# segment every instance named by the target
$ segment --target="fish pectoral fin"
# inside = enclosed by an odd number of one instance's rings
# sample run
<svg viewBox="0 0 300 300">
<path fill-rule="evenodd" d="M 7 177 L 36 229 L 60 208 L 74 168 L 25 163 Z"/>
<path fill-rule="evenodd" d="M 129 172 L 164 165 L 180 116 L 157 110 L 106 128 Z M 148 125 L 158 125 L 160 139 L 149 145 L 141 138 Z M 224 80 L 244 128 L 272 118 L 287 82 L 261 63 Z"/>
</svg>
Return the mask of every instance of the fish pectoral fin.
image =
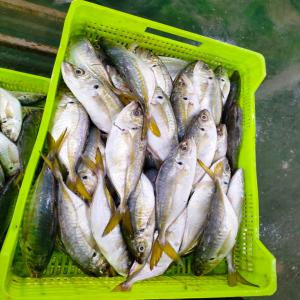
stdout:
<svg viewBox="0 0 300 300">
<path fill-rule="evenodd" d="M 236 272 L 229 272 L 228 275 L 228 283 L 230 287 L 236 286 L 238 282 L 243 284 L 246 285 L 257 287 L 259 287 L 259 286 L 252 283 L 251 283 L 244 278 L 238 271 L 234 271 Z"/>
<path fill-rule="evenodd" d="M 103 235 L 101 236 L 104 236 L 111 232 L 121 221 L 122 217 L 122 215 L 119 209 L 117 209 L 112 215 L 112 216 L 103 232 Z"/>
<path fill-rule="evenodd" d="M 159 242 L 158 237 L 154 242 L 153 244 L 151 256 L 150 261 L 150 270 L 153 270 L 154 266 L 156 266 L 158 263 L 162 255 L 163 251 L 163 249 Z"/>
<path fill-rule="evenodd" d="M 154 118 L 152 117 L 150 117 L 149 120 L 148 124 L 149 128 L 149 129 L 155 136 L 160 137 L 161 135 L 161 133 L 157 124 Z"/>
<path fill-rule="evenodd" d="M 94 162 L 88 157 L 84 155 L 81 155 L 81 158 L 84 163 L 90 170 L 96 174 L 97 174 L 97 166 L 95 162 Z"/>
</svg>

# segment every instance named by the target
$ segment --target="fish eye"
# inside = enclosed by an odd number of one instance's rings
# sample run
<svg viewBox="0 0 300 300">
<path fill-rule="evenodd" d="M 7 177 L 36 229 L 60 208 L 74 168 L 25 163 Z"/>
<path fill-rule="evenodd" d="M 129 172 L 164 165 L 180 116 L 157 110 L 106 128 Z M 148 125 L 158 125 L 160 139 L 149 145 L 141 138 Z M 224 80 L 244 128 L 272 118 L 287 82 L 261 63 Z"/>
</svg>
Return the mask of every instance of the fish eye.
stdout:
<svg viewBox="0 0 300 300">
<path fill-rule="evenodd" d="M 221 80 L 222 82 L 226 82 L 225 81 L 222 77 Z"/>
<path fill-rule="evenodd" d="M 226 185 L 229 183 L 226 181 L 222 182 Z"/>
<path fill-rule="evenodd" d="M 205 131 L 205 130 L 202 126 L 200 129 L 201 131 Z"/>
<path fill-rule="evenodd" d="M 188 100 L 188 97 L 183 97 L 184 100 Z"/>
<path fill-rule="evenodd" d="M 210 258 L 209 260 L 211 261 L 215 259 L 216 258 Z"/>
<path fill-rule="evenodd" d="M 78 67 L 75 71 L 76 75 L 80 75 L 80 76 L 85 74 L 85 71 L 83 69 L 79 68 Z"/>
<path fill-rule="evenodd" d="M 32 248 L 29 246 L 27 246 L 27 249 L 28 251 L 32 251 Z"/>
<path fill-rule="evenodd" d="M 94 259 L 97 255 L 97 253 L 95 251 L 92 256 Z"/>
<path fill-rule="evenodd" d="M 81 178 L 84 180 L 88 179 L 88 175 L 87 177 L 86 175 Z"/>
<path fill-rule="evenodd" d="M 208 115 L 207 117 L 206 113 L 202 113 L 201 116 L 201 120 L 206 121 L 208 120 Z"/>
<path fill-rule="evenodd" d="M 211 80 L 214 78 L 211 76 L 209 76 L 208 79 Z"/>
<path fill-rule="evenodd" d="M 94 89 L 98 89 L 99 87 L 99 85 L 97 83 L 95 86 L 94 84 Z"/>
<path fill-rule="evenodd" d="M 142 112 L 140 108 L 138 108 L 134 110 L 133 113 L 134 116 L 138 116 L 142 115 Z"/>
<path fill-rule="evenodd" d="M 182 164 L 183 166 L 183 162 L 180 161 L 176 163 L 181 166 Z"/>
<path fill-rule="evenodd" d="M 151 66 L 153 67 L 157 67 L 157 65 L 155 64 L 153 65 Z"/>
<path fill-rule="evenodd" d="M 157 96 L 158 99 L 163 99 L 163 96 Z"/>
<path fill-rule="evenodd" d="M 145 247 L 142 245 L 141 244 L 138 248 L 138 251 L 142 253 L 145 251 Z"/>
</svg>

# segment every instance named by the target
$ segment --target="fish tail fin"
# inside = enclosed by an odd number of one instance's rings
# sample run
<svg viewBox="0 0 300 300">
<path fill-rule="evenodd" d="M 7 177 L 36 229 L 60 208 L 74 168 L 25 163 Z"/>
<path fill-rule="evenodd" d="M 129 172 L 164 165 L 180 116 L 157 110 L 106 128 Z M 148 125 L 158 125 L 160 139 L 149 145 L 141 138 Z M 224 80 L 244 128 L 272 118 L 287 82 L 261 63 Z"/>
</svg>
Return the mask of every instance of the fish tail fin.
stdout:
<svg viewBox="0 0 300 300">
<path fill-rule="evenodd" d="M 115 292 L 121 292 L 130 291 L 131 289 L 131 285 L 126 282 L 128 281 L 125 281 L 121 283 L 115 287 L 112 291 Z"/>
<path fill-rule="evenodd" d="M 120 212 L 119 208 L 114 212 L 113 211 L 112 216 L 103 232 L 103 236 L 107 235 L 109 233 L 121 222 L 122 216 L 121 212 Z"/>
<path fill-rule="evenodd" d="M 237 283 L 242 283 L 242 284 L 251 286 L 258 287 L 258 285 L 253 284 L 246 280 L 238 271 L 233 271 L 235 272 L 229 272 L 228 275 L 228 285 L 232 287 L 237 285 Z"/>
<path fill-rule="evenodd" d="M 167 241 L 163 247 L 163 251 L 173 260 L 178 262 L 181 261 L 179 254 L 175 250 L 169 242 Z"/>
<path fill-rule="evenodd" d="M 62 180 L 62 176 L 59 163 L 57 158 L 56 157 L 52 160 L 47 157 L 49 156 L 46 156 L 41 153 L 41 156 L 47 166 L 52 172 L 55 177 L 58 181 Z"/>
<path fill-rule="evenodd" d="M 66 136 L 67 132 L 67 127 L 61 134 L 56 141 L 49 131 L 47 134 L 47 138 L 48 146 L 49 151 L 48 151 L 50 155 L 53 155 L 58 153 L 61 146 Z"/>
<path fill-rule="evenodd" d="M 154 242 L 152 247 L 152 251 L 150 261 L 150 270 L 153 270 L 154 266 L 156 266 L 159 261 L 161 257 L 163 252 L 163 248 L 160 243 L 158 237 L 157 238 Z"/>
<path fill-rule="evenodd" d="M 96 174 L 97 174 L 98 169 L 104 170 L 104 164 L 102 156 L 100 151 L 99 148 L 97 148 L 95 158 L 95 162 L 90 159 L 89 157 L 82 155 L 81 158 L 88 168 Z"/>
<path fill-rule="evenodd" d="M 214 179 L 215 181 L 216 177 L 213 171 L 207 166 L 199 159 L 197 159 L 197 162 L 200 167 L 210 176 L 213 181 Z"/>
<path fill-rule="evenodd" d="M 73 180 L 69 180 L 67 184 L 67 185 L 70 189 L 76 193 L 85 200 L 90 202 L 91 200 L 92 202 L 92 197 L 88 191 L 87 190 L 85 186 L 79 176 L 76 174 L 74 177 L 76 178 Z"/>
</svg>

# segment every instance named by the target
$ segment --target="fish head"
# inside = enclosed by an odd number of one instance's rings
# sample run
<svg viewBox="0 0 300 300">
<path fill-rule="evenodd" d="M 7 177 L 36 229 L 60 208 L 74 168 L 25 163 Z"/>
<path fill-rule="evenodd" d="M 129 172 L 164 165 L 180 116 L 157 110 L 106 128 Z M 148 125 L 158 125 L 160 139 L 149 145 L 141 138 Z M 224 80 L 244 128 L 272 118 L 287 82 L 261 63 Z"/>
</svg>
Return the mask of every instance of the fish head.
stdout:
<svg viewBox="0 0 300 300">
<path fill-rule="evenodd" d="M 9 176 L 16 174 L 20 169 L 20 161 L 18 152 L 17 152 L 10 148 L 8 148 L 8 156 L 9 158 L 6 166 L 7 172 Z"/>
<path fill-rule="evenodd" d="M 13 141 L 16 141 L 18 138 L 20 132 L 21 122 L 21 121 L 14 118 L 9 118 L 3 122 L 2 121 L 1 128 L 2 132 Z"/>
<path fill-rule="evenodd" d="M 214 164 L 215 166 L 219 164 L 221 162 L 223 166 L 222 169 L 222 173 L 220 176 L 220 183 L 222 188 L 224 192 L 224 193 L 228 193 L 227 192 L 229 185 L 231 174 L 231 170 L 228 159 L 225 157 L 219 160 Z"/>
<path fill-rule="evenodd" d="M 202 109 L 204 110 L 201 110 L 198 116 L 196 121 L 197 123 L 196 129 L 200 135 L 201 137 L 210 136 L 210 134 L 209 134 L 212 130 L 216 130 L 215 125 L 215 123 L 212 114 L 206 109 Z"/>
<path fill-rule="evenodd" d="M 212 69 L 205 63 L 201 61 L 197 61 L 195 64 L 193 71 L 193 78 L 194 84 L 200 88 L 206 88 L 208 83 L 209 84 L 211 83 L 209 82 L 213 82 L 216 80 L 215 75 Z"/>
<path fill-rule="evenodd" d="M 92 95 L 94 95 L 99 87 L 101 83 L 101 81 L 94 77 L 93 76 L 90 72 L 80 67 L 74 65 L 68 62 L 64 61 L 61 66 L 61 70 L 64 80 L 68 86 L 69 87 L 73 88 L 74 87 L 78 87 L 76 88 L 82 87 L 82 91 L 83 93 L 83 88 L 85 88 L 84 92 L 88 92 Z"/>
<path fill-rule="evenodd" d="M 89 270 L 91 270 L 93 274 L 94 274 L 97 276 L 102 276 L 106 274 L 107 274 L 109 266 L 108 262 L 106 260 L 103 255 L 100 252 L 94 251 L 93 252 L 89 262 Z"/>
<path fill-rule="evenodd" d="M 179 144 L 178 149 L 175 156 L 175 160 L 177 168 L 183 170 L 187 171 L 190 170 L 191 164 L 192 163 L 196 160 L 196 144 L 194 140 L 195 139 L 186 139 Z"/>
<path fill-rule="evenodd" d="M 119 115 L 115 122 L 116 125 L 124 130 L 128 130 L 129 131 L 134 129 L 135 130 L 140 129 L 143 127 L 144 119 L 144 114 L 143 110 L 141 106 L 138 102 L 134 101 L 133 101 L 126 106 Z"/>
<path fill-rule="evenodd" d="M 147 259 L 149 252 L 149 246 L 146 239 L 141 237 L 140 237 L 136 239 L 134 243 L 134 247 L 133 251 L 134 255 L 136 261 L 141 264 Z"/>
<path fill-rule="evenodd" d="M 230 91 L 230 82 L 228 74 L 226 69 L 222 66 L 218 66 L 215 70 L 215 75 L 217 80 L 219 84 L 220 89 L 222 94 L 223 102 L 223 104 L 226 100 Z"/>
</svg>

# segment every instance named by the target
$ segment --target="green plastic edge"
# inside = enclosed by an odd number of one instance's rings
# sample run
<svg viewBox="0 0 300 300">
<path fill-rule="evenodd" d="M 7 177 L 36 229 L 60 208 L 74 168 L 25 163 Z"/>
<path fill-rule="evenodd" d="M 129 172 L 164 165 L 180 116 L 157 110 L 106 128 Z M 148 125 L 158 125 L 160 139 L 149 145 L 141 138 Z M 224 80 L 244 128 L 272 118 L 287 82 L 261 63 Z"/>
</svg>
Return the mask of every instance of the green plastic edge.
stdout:
<svg viewBox="0 0 300 300">
<path fill-rule="evenodd" d="M 82 6 L 89 6 L 96 9 L 100 8 L 104 11 L 112 11 L 121 17 L 129 17 L 145 24 L 145 28 L 150 27 L 175 34 L 201 42 L 201 48 L 209 47 L 223 45 L 227 50 L 236 52 L 247 57 L 248 64 L 251 64 L 253 71 L 252 76 L 253 98 L 256 90 L 264 79 L 266 74 L 264 57 L 258 53 L 221 42 L 163 24 L 148 20 L 94 4 L 81 0 L 74 0 L 70 8 L 66 18 L 60 45 L 53 70 L 45 111 L 36 143 L 33 150 L 32 156 L 29 162 L 30 169 L 35 170 L 39 157 L 39 149 L 42 149 L 51 117 L 51 112 L 54 106 L 54 101 L 57 87 L 60 76 L 60 67 L 66 49 L 71 28 L 71 23 L 74 16 L 74 12 Z M 7 238 L 0 257 L 0 265 L 2 270 L 0 276 L 0 295 L 9 297 L 6 288 L 6 277 L 13 257 L 18 235 L 18 229 L 21 221 L 26 198 L 19 196 L 21 200 L 18 200 L 17 206 Z M 264 246 L 259 239 L 259 222 L 257 217 L 255 224 L 256 231 L 255 233 L 257 246 L 266 257 L 270 263 L 271 279 L 268 286 L 254 290 L 249 293 L 241 294 L 238 296 L 255 296 L 270 295 L 274 293 L 277 287 L 275 258 Z M 31 183 L 28 174 L 26 182 L 24 177 L 23 185 L 29 185 L 19 192 L 24 192 L 26 196 Z M 257 183 L 255 179 L 252 189 L 254 196 L 258 199 L 257 192 Z M 213 297 L 220 296 L 217 292 L 213 292 L 204 297 Z M 227 292 L 221 296 L 229 297 L 235 295 L 232 289 L 232 293 Z M 252 173 L 256 178 L 256 164 L 253 163 Z M 259 208 L 257 200 L 254 208 L 258 216 Z M 255 124 L 252 129 L 253 140 L 255 141 Z M 253 144 L 254 161 L 255 163 L 255 142 Z M 253 106 L 252 116 L 255 118 L 255 109 Z M 189 297 L 198 297 L 194 294 L 188 294 Z M 35 171 L 32 171 L 31 177 L 31 179 Z M 170 295 L 171 299 L 175 295 Z M 46 298 L 52 298 L 45 295 Z M 2 268 L 4 262 L 4 268 Z"/>
<path fill-rule="evenodd" d="M 27 199 L 22 196 L 31 185 L 32 178 L 34 174 L 32 171 L 31 166 L 34 162 L 35 158 L 33 154 L 38 147 L 38 143 L 42 128 L 48 125 L 47 115 L 49 115 L 49 107 L 47 110 L 48 102 L 45 105 L 43 116 L 35 144 L 33 147 L 32 153 L 27 166 L 25 172 L 21 187 L 20 189 L 11 223 L 4 242 L 0 252 L 0 296 L 2 291 L 4 291 L 5 276 L 9 268 L 11 259 L 13 258 L 14 250 L 17 241 L 19 224 L 23 214 L 24 204 Z M 48 93 L 50 83 L 50 79 L 45 77 L 25 73 L 13 70 L 2 68 L 0 68 L 0 82 L 3 82 L 7 84 L 16 84 L 20 86 L 20 90 L 26 89 L 26 87 L 30 86 L 30 91 Z"/>
</svg>

